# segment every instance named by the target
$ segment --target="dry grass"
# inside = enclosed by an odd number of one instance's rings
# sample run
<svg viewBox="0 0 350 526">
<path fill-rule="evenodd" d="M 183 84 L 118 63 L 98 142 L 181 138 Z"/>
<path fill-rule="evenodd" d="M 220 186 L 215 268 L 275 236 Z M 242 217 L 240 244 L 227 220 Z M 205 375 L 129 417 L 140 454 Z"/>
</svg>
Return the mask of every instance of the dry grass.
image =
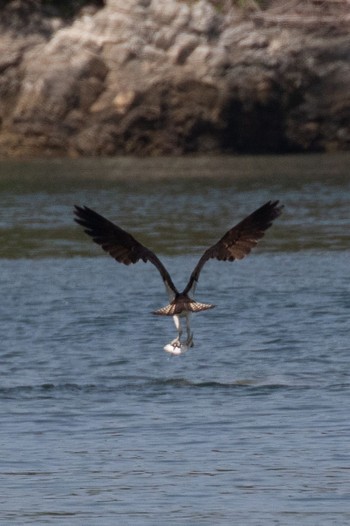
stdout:
<svg viewBox="0 0 350 526">
<path fill-rule="evenodd" d="M 349 20 L 350 14 L 350 0 L 209 0 L 212 5 L 220 12 L 227 12 L 234 8 L 238 8 L 243 10 L 264 12 L 270 16 L 283 17 L 295 17 L 300 16 L 324 18 L 336 22 L 339 16 Z M 187 3 L 193 5 L 199 0 L 181 0 Z"/>
<path fill-rule="evenodd" d="M 329 25 L 337 27 L 350 25 L 350 0 L 266 0 L 266 4 L 264 10 L 255 15 L 266 22 L 273 24 L 275 23 L 283 25 L 302 25 L 310 27 L 325 26 Z"/>
</svg>

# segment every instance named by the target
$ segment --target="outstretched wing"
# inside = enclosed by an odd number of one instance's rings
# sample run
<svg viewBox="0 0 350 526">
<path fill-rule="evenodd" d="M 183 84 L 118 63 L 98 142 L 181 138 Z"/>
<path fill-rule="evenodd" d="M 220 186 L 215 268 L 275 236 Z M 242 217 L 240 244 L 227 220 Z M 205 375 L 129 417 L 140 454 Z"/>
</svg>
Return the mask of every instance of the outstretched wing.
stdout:
<svg viewBox="0 0 350 526">
<path fill-rule="evenodd" d="M 251 250 L 264 235 L 265 231 L 272 225 L 273 220 L 277 218 L 281 213 L 283 206 L 278 206 L 279 201 L 270 201 L 252 213 L 231 229 L 215 244 L 206 250 L 192 273 L 189 281 L 183 293 L 188 293 L 197 282 L 203 266 L 210 259 L 216 259 L 222 261 L 232 261 L 242 259 L 249 254 Z"/>
<path fill-rule="evenodd" d="M 133 264 L 141 260 L 145 262 L 149 261 L 154 264 L 160 273 L 168 291 L 174 294 L 178 293 L 167 270 L 155 254 L 136 240 L 133 236 L 102 216 L 93 210 L 85 206 L 83 207 L 75 206 L 75 221 L 83 227 L 85 232 L 99 245 L 117 261 L 126 265 Z"/>
</svg>

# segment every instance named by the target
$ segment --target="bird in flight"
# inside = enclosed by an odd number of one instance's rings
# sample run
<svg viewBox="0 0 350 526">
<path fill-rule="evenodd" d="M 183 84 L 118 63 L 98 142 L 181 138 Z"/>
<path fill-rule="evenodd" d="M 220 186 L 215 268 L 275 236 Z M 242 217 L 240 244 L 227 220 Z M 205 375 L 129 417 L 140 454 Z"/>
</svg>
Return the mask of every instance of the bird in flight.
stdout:
<svg viewBox="0 0 350 526">
<path fill-rule="evenodd" d="M 85 206 L 75 206 L 75 221 L 82 226 L 89 236 L 118 262 L 127 265 L 133 264 L 139 261 L 150 262 L 158 269 L 166 287 L 169 297 L 169 304 L 155 311 L 155 315 L 172 316 L 178 333 L 177 337 L 163 348 L 166 351 L 173 354 L 180 354 L 193 346 L 193 334 L 190 327 L 190 314 L 214 308 L 213 304 L 196 302 L 193 297 L 202 268 L 208 260 L 231 261 L 242 259 L 248 255 L 282 211 L 283 206 L 277 200 L 268 202 L 256 210 L 228 231 L 224 235 L 218 242 L 208 248 L 201 257 L 194 269 L 184 290 L 180 293 L 175 286 L 169 273 L 155 253 L 136 240 L 132 235 L 93 210 Z M 181 341 L 182 332 L 181 319 L 185 318 L 187 337 L 185 342 Z"/>
</svg>

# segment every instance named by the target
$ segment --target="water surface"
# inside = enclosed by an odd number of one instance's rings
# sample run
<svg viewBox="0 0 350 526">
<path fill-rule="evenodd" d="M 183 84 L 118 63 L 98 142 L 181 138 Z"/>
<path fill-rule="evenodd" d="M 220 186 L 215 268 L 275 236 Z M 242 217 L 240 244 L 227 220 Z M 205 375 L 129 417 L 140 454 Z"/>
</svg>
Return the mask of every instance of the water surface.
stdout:
<svg viewBox="0 0 350 526">
<path fill-rule="evenodd" d="M 1 237 L 0 374 L 0 524 L 133 525 L 176 524 L 313 525 L 342 525 L 350 523 L 349 315 L 350 311 L 349 255 L 350 207 L 349 156 L 146 159 L 11 162 L 0 164 L 0 233 Z M 215 309 L 193 317 L 195 347 L 181 357 L 170 357 L 161 348 L 176 335 L 172 320 L 153 316 L 150 312 L 168 302 L 158 272 L 151 264 L 123 267 L 102 253 L 71 220 L 73 204 L 88 204 L 131 232 L 160 256 L 181 289 L 205 247 L 215 242 L 230 227 L 267 200 L 279 198 L 285 205 L 285 211 L 249 258 L 236 263 L 209 262 L 202 271 L 196 298 L 218 305 Z"/>
</svg>

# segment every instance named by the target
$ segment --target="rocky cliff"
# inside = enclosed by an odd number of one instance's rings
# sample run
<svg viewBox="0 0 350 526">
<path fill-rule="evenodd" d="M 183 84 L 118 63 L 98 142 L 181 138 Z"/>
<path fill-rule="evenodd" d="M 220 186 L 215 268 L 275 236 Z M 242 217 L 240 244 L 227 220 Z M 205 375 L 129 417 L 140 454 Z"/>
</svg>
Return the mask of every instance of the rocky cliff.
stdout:
<svg viewBox="0 0 350 526">
<path fill-rule="evenodd" d="M 107 0 L 101 8 L 85 8 L 71 21 L 45 13 L 29 1 L 14 0 L 0 11 L 0 157 L 48 155 L 182 154 L 188 152 L 253 152 L 332 151 L 350 149 L 350 6 L 348 0 L 267 2 L 267 9 L 253 9 L 243 12 L 225 2 L 165 0 Z"/>
</svg>

